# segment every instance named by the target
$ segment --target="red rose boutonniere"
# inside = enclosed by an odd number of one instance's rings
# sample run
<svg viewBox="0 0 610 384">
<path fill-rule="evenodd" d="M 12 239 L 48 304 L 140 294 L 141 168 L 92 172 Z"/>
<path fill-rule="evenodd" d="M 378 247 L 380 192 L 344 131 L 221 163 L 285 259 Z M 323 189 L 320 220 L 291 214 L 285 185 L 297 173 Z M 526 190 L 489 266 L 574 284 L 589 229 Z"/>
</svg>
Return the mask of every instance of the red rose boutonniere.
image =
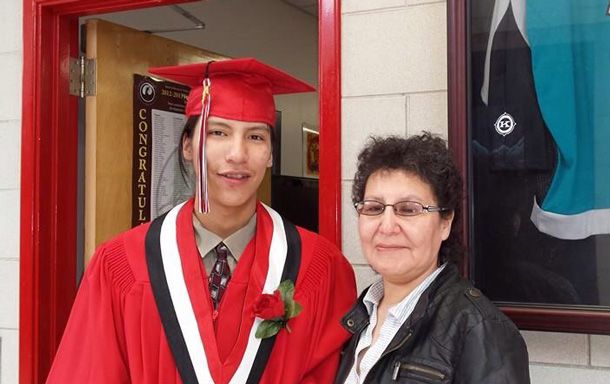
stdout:
<svg viewBox="0 0 610 384">
<path fill-rule="evenodd" d="M 302 308 L 300 304 L 293 299 L 294 290 L 294 286 L 293 282 L 289 280 L 284 280 L 272 294 L 261 294 L 254 303 L 254 316 L 263 319 L 256 330 L 255 337 L 261 339 L 271 337 L 277 334 L 283 326 L 290 333 L 290 329 L 287 323 L 289 319 L 298 315 Z"/>
<path fill-rule="evenodd" d="M 276 318 L 283 317 L 284 313 L 284 304 L 279 290 L 277 290 L 272 294 L 263 294 L 258 298 L 254 304 L 254 312 L 256 316 L 265 320 L 272 320 Z"/>
</svg>

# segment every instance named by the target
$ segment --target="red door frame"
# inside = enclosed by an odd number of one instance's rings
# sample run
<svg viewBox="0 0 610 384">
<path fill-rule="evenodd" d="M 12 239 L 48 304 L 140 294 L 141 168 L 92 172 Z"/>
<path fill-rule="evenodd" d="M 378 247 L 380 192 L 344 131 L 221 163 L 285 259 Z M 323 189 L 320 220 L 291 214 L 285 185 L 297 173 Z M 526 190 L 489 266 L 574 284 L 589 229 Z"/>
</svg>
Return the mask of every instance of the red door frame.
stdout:
<svg viewBox="0 0 610 384">
<path fill-rule="evenodd" d="M 77 169 L 77 99 L 68 94 L 69 57 L 77 55 L 78 17 L 83 15 L 192 1 L 188 0 L 23 0 L 23 56 L 20 232 L 20 312 L 19 335 L 19 383 L 42 383 L 46 376 L 66 322 L 76 292 L 75 283 Z M 341 233 L 340 210 L 341 205 L 340 178 L 340 0 L 319 0 L 319 97 L 321 158 L 319 204 L 319 232 L 340 246 Z"/>
</svg>

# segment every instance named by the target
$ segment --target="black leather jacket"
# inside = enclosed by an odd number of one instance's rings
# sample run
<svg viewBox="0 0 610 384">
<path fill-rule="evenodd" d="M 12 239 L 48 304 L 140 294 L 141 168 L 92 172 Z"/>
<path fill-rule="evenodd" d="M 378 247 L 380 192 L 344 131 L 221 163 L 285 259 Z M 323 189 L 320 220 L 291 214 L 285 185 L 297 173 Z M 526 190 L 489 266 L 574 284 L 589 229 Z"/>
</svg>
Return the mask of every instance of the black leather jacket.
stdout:
<svg viewBox="0 0 610 384">
<path fill-rule="evenodd" d="M 381 357 L 368 374 L 364 383 L 407 383 L 502 384 L 530 384 L 528 357 L 526 346 L 516 326 L 484 296 L 466 280 L 460 277 L 455 266 L 449 264 L 422 295 L 411 315 L 402 326 Z M 368 288 L 362 294 L 357 302 L 342 319 L 342 324 L 353 336 L 346 344 L 334 384 L 344 383 L 354 363 L 354 352 L 361 334 L 369 323 L 369 315 L 362 300 Z"/>
</svg>

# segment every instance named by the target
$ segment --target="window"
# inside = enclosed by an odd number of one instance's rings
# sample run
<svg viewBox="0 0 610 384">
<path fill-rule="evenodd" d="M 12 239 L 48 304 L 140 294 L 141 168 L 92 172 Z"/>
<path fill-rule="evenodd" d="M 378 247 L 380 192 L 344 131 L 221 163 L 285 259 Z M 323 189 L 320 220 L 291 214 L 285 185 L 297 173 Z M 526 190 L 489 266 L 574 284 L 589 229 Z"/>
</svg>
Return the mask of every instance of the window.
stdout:
<svg viewBox="0 0 610 384">
<path fill-rule="evenodd" d="M 457 57 L 467 47 L 464 57 L 468 74 L 462 91 L 457 81 L 450 82 L 450 97 L 468 94 L 466 111 L 454 111 L 454 121 L 467 118 L 467 131 L 461 144 L 468 175 L 468 202 L 469 276 L 488 297 L 501 306 L 524 328 L 609 333 L 608 320 L 610 308 L 610 110 L 607 102 L 610 86 L 610 19 L 607 0 L 495 0 L 472 0 L 450 8 L 449 22 L 459 26 L 461 16 L 465 19 L 466 38 L 461 43 L 458 32 L 450 32 L 450 53 Z M 458 61 L 450 56 L 450 76 L 455 75 Z M 455 123 L 449 130 L 460 130 Z"/>
</svg>

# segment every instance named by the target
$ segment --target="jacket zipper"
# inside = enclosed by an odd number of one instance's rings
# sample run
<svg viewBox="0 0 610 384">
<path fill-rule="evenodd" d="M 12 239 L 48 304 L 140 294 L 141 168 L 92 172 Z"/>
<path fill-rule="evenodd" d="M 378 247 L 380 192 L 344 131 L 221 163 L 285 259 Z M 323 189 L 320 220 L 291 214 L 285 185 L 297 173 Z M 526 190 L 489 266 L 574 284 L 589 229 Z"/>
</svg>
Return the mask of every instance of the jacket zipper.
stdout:
<svg viewBox="0 0 610 384">
<path fill-rule="evenodd" d="M 387 355 L 392 352 L 402 347 L 410 338 L 413 334 L 413 332 L 410 328 L 407 334 L 399 344 L 394 347 L 383 352 L 382 354 L 377 361 L 371 368 L 369 372 L 373 371 L 374 367 Z M 398 373 L 395 367 L 394 371 L 395 371 L 396 378 Z M 366 377 L 365 379 L 365 383 L 368 382 Z"/>
<path fill-rule="evenodd" d="M 405 337 L 398 345 L 391 349 L 389 349 L 383 352 L 381 356 L 379 357 L 378 361 L 379 361 L 384 357 L 390 353 L 402 347 L 408 340 L 413 334 L 413 331 L 409 329 L 408 333 Z"/>
<path fill-rule="evenodd" d="M 434 369 L 422 366 L 405 363 L 400 363 L 402 362 L 398 361 L 394 364 L 394 368 L 392 378 L 395 382 L 397 380 L 401 367 L 402 369 L 420 373 L 434 377 L 442 380 L 447 376 L 441 372 Z"/>
</svg>

